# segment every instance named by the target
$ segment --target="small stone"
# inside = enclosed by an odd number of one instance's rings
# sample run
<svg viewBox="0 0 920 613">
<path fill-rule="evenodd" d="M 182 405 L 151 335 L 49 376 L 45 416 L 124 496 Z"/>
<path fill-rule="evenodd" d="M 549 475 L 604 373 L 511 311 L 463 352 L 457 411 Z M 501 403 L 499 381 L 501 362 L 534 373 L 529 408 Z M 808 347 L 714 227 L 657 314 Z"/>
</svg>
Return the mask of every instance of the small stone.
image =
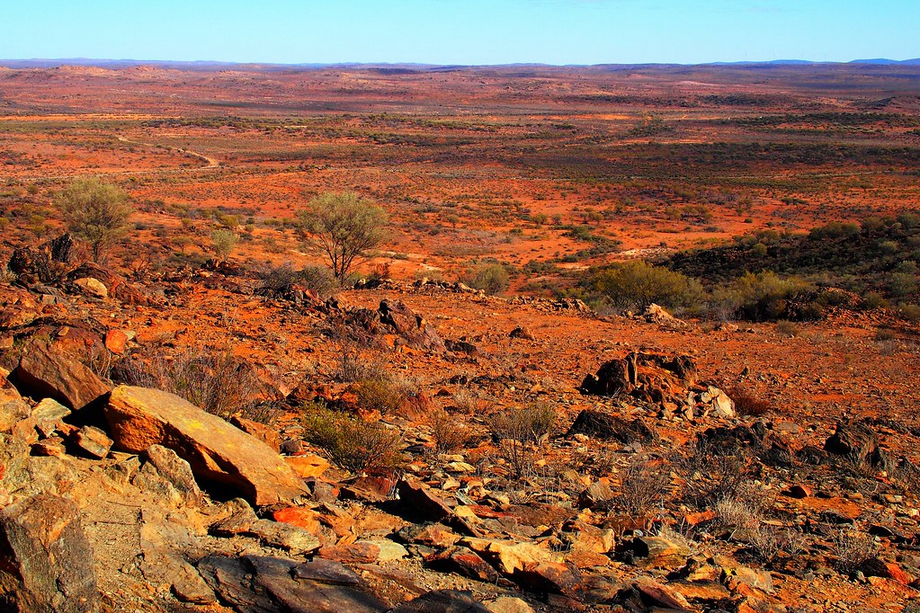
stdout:
<svg viewBox="0 0 920 613">
<path fill-rule="evenodd" d="M 90 277 L 86 277 L 84 278 L 76 279 L 73 284 L 80 289 L 84 295 L 102 300 L 106 299 L 109 293 L 107 288 L 100 280 Z"/>
<path fill-rule="evenodd" d="M 112 446 L 113 442 L 102 430 L 93 426 L 85 426 L 76 432 L 73 438 L 77 446 L 91 456 L 100 459 L 105 458 L 108 454 Z"/>
<path fill-rule="evenodd" d="M 303 454 L 305 455 L 285 456 L 284 459 L 285 463 L 301 478 L 319 477 L 328 469 L 330 465 L 329 461 L 322 457 L 314 454 Z"/>
</svg>

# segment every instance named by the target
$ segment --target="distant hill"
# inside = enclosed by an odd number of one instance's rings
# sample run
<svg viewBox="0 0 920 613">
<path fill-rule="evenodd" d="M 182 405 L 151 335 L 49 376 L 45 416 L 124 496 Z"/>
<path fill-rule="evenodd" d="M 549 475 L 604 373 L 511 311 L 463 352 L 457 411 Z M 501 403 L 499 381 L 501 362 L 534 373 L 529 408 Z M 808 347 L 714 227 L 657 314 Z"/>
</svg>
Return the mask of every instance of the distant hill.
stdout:
<svg viewBox="0 0 920 613">
<path fill-rule="evenodd" d="M 188 61 L 70 58 L 56 59 L 0 59 L 0 66 L 15 69 L 39 68 L 44 69 L 66 66 L 81 66 L 120 69 L 143 65 L 194 71 L 209 71 L 235 69 L 283 70 L 292 68 L 309 70 L 342 68 L 351 69 L 372 69 L 390 72 L 411 71 L 439 71 L 488 66 L 456 65 L 447 66 L 419 63 L 307 63 L 285 64 L 252 62 L 246 63 L 211 61 Z M 730 67 L 840 65 L 871 65 L 890 66 L 901 65 L 920 66 L 920 58 L 901 60 L 877 58 L 855 60 L 848 62 L 815 62 L 806 60 L 786 59 L 765 61 L 715 62 L 700 64 L 652 63 L 628 64 L 599 64 L 592 67 L 613 70 L 665 67 L 702 67 L 725 66 Z M 559 66 L 538 63 L 495 64 L 487 67 L 502 68 L 563 68 Z M 589 66 L 572 64 L 564 67 L 576 68 Z"/>
</svg>

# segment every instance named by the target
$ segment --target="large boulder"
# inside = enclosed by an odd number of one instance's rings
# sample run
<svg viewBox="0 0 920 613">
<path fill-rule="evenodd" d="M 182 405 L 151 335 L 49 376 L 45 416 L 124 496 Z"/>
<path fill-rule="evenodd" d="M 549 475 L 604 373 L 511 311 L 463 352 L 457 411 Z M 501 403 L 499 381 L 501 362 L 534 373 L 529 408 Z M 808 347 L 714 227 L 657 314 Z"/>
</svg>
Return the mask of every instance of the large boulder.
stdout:
<svg viewBox="0 0 920 613">
<path fill-rule="evenodd" d="M 640 419 L 628 419 L 594 410 L 586 409 L 581 411 L 565 435 L 572 436 L 576 434 L 582 434 L 602 440 L 615 440 L 625 445 L 638 442 L 646 444 L 655 440 L 658 436 L 657 432 Z"/>
<path fill-rule="evenodd" d="M 67 272 L 75 258 L 76 251 L 74 242 L 68 233 L 38 246 L 21 248 L 14 251 L 8 263 L 9 270 L 26 283 L 48 283 L 57 281 Z"/>
<path fill-rule="evenodd" d="M 108 393 L 111 387 L 104 382 L 89 368 L 48 345 L 43 343 L 35 343 L 29 347 L 20 360 L 19 364 L 11 374 L 11 380 L 21 393 L 36 399 L 52 398 L 70 409 L 79 410 Z"/>
<path fill-rule="evenodd" d="M 79 509 L 73 501 L 49 494 L 42 494 L 9 506 L 0 511 L 0 610 L 21 613 L 91 613 L 100 610 L 91 547 L 82 529 Z"/>
<path fill-rule="evenodd" d="M 306 493 L 304 484 L 278 454 L 264 443 L 240 430 L 219 417 L 208 413 L 177 396 L 158 390 L 128 386 L 119 386 L 113 390 L 104 410 L 116 448 L 133 453 L 145 452 L 151 445 L 161 445 L 175 451 L 177 455 L 189 463 L 195 475 L 200 479 L 225 486 L 257 506 L 288 502 Z"/>
<path fill-rule="evenodd" d="M 842 420 L 837 425 L 834 434 L 825 441 L 824 450 L 830 453 L 847 457 L 855 462 L 860 463 L 868 460 L 879 448 L 879 441 L 878 436 L 874 429 L 865 422 L 859 421 Z"/>
</svg>

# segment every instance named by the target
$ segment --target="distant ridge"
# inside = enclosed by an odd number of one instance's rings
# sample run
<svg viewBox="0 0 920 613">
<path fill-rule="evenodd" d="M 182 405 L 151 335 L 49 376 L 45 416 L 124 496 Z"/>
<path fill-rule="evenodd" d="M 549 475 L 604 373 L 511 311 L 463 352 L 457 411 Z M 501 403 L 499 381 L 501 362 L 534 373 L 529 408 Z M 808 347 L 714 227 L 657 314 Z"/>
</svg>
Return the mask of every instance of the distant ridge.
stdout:
<svg viewBox="0 0 920 613">
<path fill-rule="evenodd" d="M 438 71 L 488 67 L 499 68 L 545 68 L 586 67 L 609 68 L 704 66 L 831 66 L 835 65 L 920 66 L 920 58 L 897 60 L 883 58 L 859 59 L 846 62 L 825 62 L 791 59 L 760 61 L 714 62 L 694 64 L 664 63 L 640 63 L 626 64 L 610 63 L 589 65 L 585 64 L 558 65 L 539 63 L 517 63 L 486 65 L 444 65 L 420 63 L 383 63 L 365 62 L 317 63 L 295 63 L 289 64 L 257 62 L 229 62 L 202 60 L 189 61 L 73 58 L 55 59 L 0 59 L 0 66 L 12 69 L 49 69 L 67 66 L 98 67 L 114 70 L 139 66 L 152 66 L 169 69 L 210 71 L 221 70 L 248 69 L 288 70 L 292 69 L 311 70 L 340 68 L 345 69 L 365 68 L 386 71 Z"/>
</svg>

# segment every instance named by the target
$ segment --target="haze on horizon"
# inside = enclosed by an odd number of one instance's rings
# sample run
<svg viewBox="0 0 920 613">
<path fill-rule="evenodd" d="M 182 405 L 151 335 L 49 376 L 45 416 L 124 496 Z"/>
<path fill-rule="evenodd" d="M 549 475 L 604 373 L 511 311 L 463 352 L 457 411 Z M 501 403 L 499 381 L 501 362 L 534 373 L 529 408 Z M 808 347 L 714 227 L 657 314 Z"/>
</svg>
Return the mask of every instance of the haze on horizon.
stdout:
<svg viewBox="0 0 920 613">
<path fill-rule="evenodd" d="M 704 0 L 693 2 L 654 0 L 400 0 L 385 3 L 368 0 L 313 1 L 268 0 L 258 3 L 239 0 L 162 0 L 157 3 L 125 3 L 112 0 L 47 0 L 43 2 L 9 0 L 3 12 L 5 34 L 0 40 L 0 59 L 54 59 L 73 58 L 297 64 L 302 63 L 344 63 L 504 64 L 519 63 L 569 64 L 700 63 L 791 59 L 841 62 L 882 57 L 897 60 L 920 57 L 920 39 L 915 32 L 920 20 L 920 3 L 915 0 L 878 0 L 873 3 L 850 0 Z"/>
</svg>

